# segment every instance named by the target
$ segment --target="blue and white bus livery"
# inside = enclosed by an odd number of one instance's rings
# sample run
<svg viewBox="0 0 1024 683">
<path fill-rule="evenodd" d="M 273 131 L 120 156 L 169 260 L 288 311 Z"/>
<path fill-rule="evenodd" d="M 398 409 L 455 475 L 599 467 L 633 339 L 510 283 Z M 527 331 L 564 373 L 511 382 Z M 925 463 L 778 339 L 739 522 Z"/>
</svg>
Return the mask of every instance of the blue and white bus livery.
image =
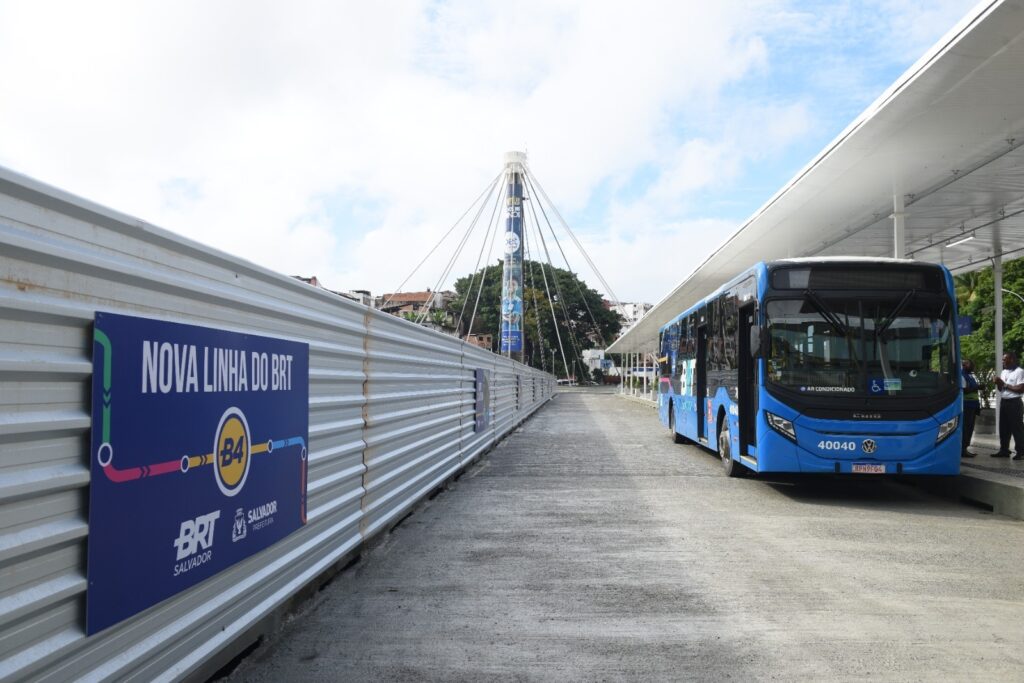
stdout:
<svg viewBox="0 0 1024 683">
<path fill-rule="evenodd" d="M 795 259 L 756 264 L 661 328 L 659 362 L 659 414 L 677 442 L 694 442 L 718 452 L 727 475 L 735 476 L 748 472 L 806 472 L 852 474 L 915 474 L 950 475 L 959 473 L 961 401 L 953 276 L 943 266 L 903 260 L 838 258 L 834 259 Z"/>
</svg>

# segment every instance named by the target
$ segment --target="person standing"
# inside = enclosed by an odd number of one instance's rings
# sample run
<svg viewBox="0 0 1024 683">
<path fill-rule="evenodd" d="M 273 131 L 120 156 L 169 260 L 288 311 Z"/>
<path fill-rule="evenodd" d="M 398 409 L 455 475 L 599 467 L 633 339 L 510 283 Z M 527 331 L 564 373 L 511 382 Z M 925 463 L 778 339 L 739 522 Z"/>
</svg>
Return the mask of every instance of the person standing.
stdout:
<svg viewBox="0 0 1024 683">
<path fill-rule="evenodd" d="M 1003 355 L 1003 369 L 1000 375 L 995 381 L 1000 397 L 999 430 L 1000 450 L 991 457 L 1010 457 L 1009 447 L 1011 434 L 1013 437 L 1016 453 L 1014 457 L 1024 457 L 1024 405 L 1021 400 L 1024 395 L 1024 370 L 1018 366 L 1016 354 L 1008 352 Z"/>
<path fill-rule="evenodd" d="M 973 361 L 965 358 L 962 362 L 962 374 L 961 383 L 963 391 L 963 421 L 962 444 L 962 458 L 972 458 L 976 455 L 968 450 L 972 439 L 976 417 L 980 411 L 979 384 L 975 375 Z"/>
</svg>

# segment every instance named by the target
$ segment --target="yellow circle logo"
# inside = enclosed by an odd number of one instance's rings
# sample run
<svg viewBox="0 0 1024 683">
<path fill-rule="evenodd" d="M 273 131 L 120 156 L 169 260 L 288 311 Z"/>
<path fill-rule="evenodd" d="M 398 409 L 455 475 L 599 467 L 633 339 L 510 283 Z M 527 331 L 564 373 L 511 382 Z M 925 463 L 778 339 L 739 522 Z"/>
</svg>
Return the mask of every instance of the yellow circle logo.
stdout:
<svg viewBox="0 0 1024 683">
<path fill-rule="evenodd" d="M 214 444 L 215 473 L 218 486 L 223 494 L 232 497 L 240 491 L 246 480 L 251 461 L 251 441 L 249 428 L 244 415 L 238 408 L 233 407 L 225 411 L 218 426 Z"/>
</svg>

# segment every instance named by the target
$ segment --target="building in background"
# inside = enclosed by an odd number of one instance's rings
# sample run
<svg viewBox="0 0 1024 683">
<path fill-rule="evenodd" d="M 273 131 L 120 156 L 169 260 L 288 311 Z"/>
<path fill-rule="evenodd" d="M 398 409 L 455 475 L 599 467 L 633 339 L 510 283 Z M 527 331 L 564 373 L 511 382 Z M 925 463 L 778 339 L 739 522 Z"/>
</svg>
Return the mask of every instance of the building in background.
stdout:
<svg viewBox="0 0 1024 683">
<path fill-rule="evenodd" d="M 637 322 L 649 311 L 653 308 L 653 304 L 640 302 L 625 302 L 613 303 L 605 300 L 605 305 L 608 309 L 618 313 L 623 320 L 623 331 L 634 325 Z"/>
<path fill-rule="evenodd" d="M 421 315 L 426 311 L 444 311 L 448 303 L 454 299 L 456 293 L 449 291 L 437 292 L 427 291 L 390 293 L 378 296 L 375 300 L 375 307 L 385 312 L 403 317 L 407 314 Z"/>
<path fill-rule="evenodd" d="M 599 369 L 605 378 L 619 376 L 619 370 L 615 365 L 612 359 L 606 357 L 604 349 L 586 349 L 582 351 L 582 360 L 593 377 L 595 371 Z"/>
<path fill-rule="evenodd" d="M 457 296 L 452 291 L 434 292 L 430 290 L 414 292 L 389 293 L 375 297 L 367 290 L 334 291 L 326 288 L 315 275 L 308 277 L 295 275 L 294 278 L 314 287 L 367 306 L 379 309 L 392 315 L 414 321 L 423 316 L 422 325 L 445 332 L 451 333 L 454 326 L 454 321 L 446 306 Z M 486 346 L 480 342 L 475 344 L 491 350 L 490 340 Z"/>
<path fill-rule="evenodd" d="M 493 335 L 489 334 L 477 334 L 470 334 L 465 337 L 465 341 L 471 344 L 487 350 L 493 350 Z"/>
<path fill-rule="evenodd" d="M 315 275 L 309 277 L 298 275 L 292 277 L 311 286 L 359 303 L 366 306 L 374 306 L 374 299 L 370 292 L 365 290 L 338 291 L 329 289 L 324 286 Z"/>
<path fill-rule="evenodd" d="M 366 306 L 372 307 L 374 304 L 374 298 L 368 290 L 351 290 L 346 292 L 341 292 L 341 294 Z"/>
</svg>

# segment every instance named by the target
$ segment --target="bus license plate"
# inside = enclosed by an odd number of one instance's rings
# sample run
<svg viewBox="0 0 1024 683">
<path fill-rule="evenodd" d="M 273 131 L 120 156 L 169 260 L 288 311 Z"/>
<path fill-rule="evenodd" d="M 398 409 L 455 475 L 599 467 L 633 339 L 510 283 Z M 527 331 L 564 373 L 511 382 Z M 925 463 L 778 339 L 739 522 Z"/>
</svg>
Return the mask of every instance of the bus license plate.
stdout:
<svg viewBox="0 0 1024 683">
<path fill-rule="evenodd" d="M 852 473 L 885 474 L 885 464 L 870 463 L 852 463 Z"/>
</svg>

